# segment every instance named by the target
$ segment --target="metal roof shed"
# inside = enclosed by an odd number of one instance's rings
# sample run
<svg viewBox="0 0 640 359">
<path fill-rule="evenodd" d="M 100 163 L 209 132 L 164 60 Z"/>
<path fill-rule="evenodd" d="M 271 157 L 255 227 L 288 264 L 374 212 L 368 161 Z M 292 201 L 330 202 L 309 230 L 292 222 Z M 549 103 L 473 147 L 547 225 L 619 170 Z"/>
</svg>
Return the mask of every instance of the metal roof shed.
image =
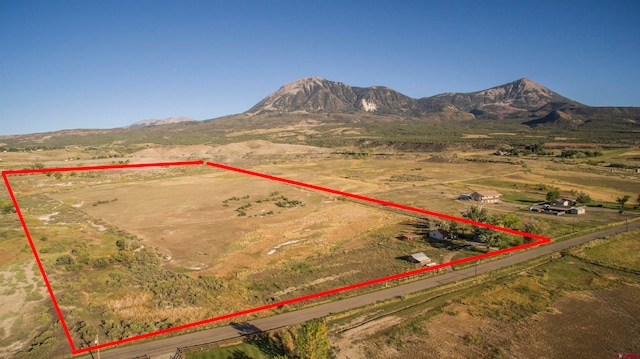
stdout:
<svg viewBox="0 0 640 359">
<path fill-rule="evenodd" d="M 420 264 L 425 265 L 431 262 L 431 259 L 424 254 L 423 252 L 418 252 L 420 253 L 415 253 L 410 255 L 410 260 L 415 263 L 419 263 Z"/>
</svg>

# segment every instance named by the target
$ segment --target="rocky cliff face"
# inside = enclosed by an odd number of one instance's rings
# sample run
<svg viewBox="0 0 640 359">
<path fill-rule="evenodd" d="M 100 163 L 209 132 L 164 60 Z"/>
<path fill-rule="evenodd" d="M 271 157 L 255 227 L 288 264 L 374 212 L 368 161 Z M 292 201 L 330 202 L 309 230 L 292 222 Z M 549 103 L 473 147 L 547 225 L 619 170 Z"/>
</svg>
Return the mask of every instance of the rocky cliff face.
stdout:
<svg viewBox="0 0 640 359">
<path fill-rule="evenodd" d="M 415 113 L 418 107 L 418 101 L 386 87 L 372 87 L 366 88 L 354 87 L 338 82 L 330 81 L 316 77 L 302 79 L 285 85 L 264 99 L 246 112 L 250 114 L 256 114 L 268 111 L 285 112 L 291 112 L 302 111 L 312 113 L 341 113 L 370 112 L 382 114 L 388 114 Z"/>
</svg>

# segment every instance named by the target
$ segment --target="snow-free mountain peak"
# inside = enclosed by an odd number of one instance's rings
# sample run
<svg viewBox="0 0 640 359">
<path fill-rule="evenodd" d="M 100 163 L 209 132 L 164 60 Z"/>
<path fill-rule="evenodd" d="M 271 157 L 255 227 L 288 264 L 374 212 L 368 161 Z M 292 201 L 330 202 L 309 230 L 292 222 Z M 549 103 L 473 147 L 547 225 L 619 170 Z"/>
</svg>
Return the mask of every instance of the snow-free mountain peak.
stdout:
<svg viewBox="0 0 640 359">
<path fill-rule="evenodd" d="M 562 96 L 527 78 L 523 78 L 506 84 L 471 93 L 458 93 L 452 92 L 419 99 L 414 99 L 386 87 L 376 86 L 366 88 L 349 86 L 343 83 L 326 80 L 318 77 L 308 77 L 286 84 L 251 108 L 247 113 L 253 115 L 270 111 L 274 112 L 343 113 L 370 112 L 380 114 L 394 114 L 420 117 L 437 112 L 458 112 L 467 116 L 501 118 L 517 113 L 537 110 L 552 111 L 565 105 L 578 103 Z"/>
</svg>

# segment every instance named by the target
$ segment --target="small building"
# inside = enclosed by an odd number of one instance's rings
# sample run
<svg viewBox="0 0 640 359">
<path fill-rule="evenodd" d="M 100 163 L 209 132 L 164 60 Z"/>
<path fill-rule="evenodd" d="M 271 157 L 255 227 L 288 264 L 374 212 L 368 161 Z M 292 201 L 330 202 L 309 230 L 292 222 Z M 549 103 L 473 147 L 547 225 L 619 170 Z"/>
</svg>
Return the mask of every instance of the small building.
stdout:
<svg viewBox="0 0 640 359">
<path fill-rule="evenodd" d="M 472 200 L 472 195 L 470 194 L 460 194 L 458 198 L 460 200 Z"/>
<path fill-rule="evenodd" d="M 575 200 L 563 198 L 564 199 L 560 199 L 551 201 L 541 204 L 537 207 L 533 206 L 528 209 L 531 211 L 537 211 L 542 213 L 560 216 L 568 214 L 579 215 L 586 213 L 586 206 L 580 206 L 576 207 L 577 202 Z"/>
<path fill-rule="evenodd" d="M 575 205 L 576 204 L 575 201 L 574 201 L 570 199 L 558 199 L 560 200 L 555 200 L 551 202 L 547 203 L 551 206 L 554 207 L 567 207 L 569 208 Z"/>
<path fill-rule="evenodd" d="M 441 229 L 437 229 L 433 230 L 429 230 L 429 237 L 440 241 L 448 239 L 453 239 L 452 234 L 448 231 Z"/>
<path fill-rule="evenodd" d="M 418 252 L 420 253 L 415 253 L 410 255 L 408 259 L 412 262 L 415 263 L 420 264 L 425 266 L 432 262 L 430 258 L 426 256 L 423 252 Z"/>
<path fill-rule="evenodd" d="M 471 195 L 473 200 L 476 201 L 484 203 L 499 203 L 501 194 L 499 192 L 491 190 L 482 190 L 484 191 L 479 191 L 475 192 Z"/>
<path fill-rule="evenodd" d="M 421 239 L 422 236 L 419 235 L 414 233 L 411 233 L 407 234 L 403 234 L 401 237 L 402 240 L 409 241 L 417 240 Z"/>
<path fill-rule="evenodd" d="M 586 207 L 582 206 L 580 207 L 574 207 L 569 210 L 569 213 L 572 214 L 578 215 L 585 214 L 586 212 Z"/>
<path fill-rule="evenodd" d="M 544 213 L 553 214 L 559 216 L 567 214 L 571 209 L 573 207 L 561 206 L 556 206 L 544 205 L 543 207 L 543 211 Z"/>
</svg>

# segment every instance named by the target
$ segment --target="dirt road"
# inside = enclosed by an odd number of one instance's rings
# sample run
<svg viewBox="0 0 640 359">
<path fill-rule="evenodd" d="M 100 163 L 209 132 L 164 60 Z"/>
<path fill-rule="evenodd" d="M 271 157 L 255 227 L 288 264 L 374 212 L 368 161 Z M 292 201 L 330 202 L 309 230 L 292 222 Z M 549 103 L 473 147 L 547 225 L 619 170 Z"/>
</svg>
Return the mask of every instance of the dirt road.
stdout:
<svg viewBox="0 0 640 359">
<path fill-rule="evenodd" d="M 452 271 L 445 274 L 383 290 L 300 310 L 255 320 L 249 322 L 247 326 L 259 330 L 266 330 L 303 323 L 309 320 L 373 303 L 449 283 L 483 273 L 506 267 L 599 238 L 606 237 L 625 231 L 640 228 L 640 221 L 600 231 L 560 242 L 556 242 L 529 250 L 512 254 L 504 258 L 461 270 Z M 154 359 L 169 359 L 175 352 L 177 347 L 182 347 L 194 345 L 237 337 L 244 334 L 232 326 L 227 326 L 170 338 L 158 339 L 150 342 L 137 344 L 101 351 L 101 359 L 130 358 L 146 355 Z M 97 354 L 93 354 L 81 358 L 97 358 Z"/>
</svg>

